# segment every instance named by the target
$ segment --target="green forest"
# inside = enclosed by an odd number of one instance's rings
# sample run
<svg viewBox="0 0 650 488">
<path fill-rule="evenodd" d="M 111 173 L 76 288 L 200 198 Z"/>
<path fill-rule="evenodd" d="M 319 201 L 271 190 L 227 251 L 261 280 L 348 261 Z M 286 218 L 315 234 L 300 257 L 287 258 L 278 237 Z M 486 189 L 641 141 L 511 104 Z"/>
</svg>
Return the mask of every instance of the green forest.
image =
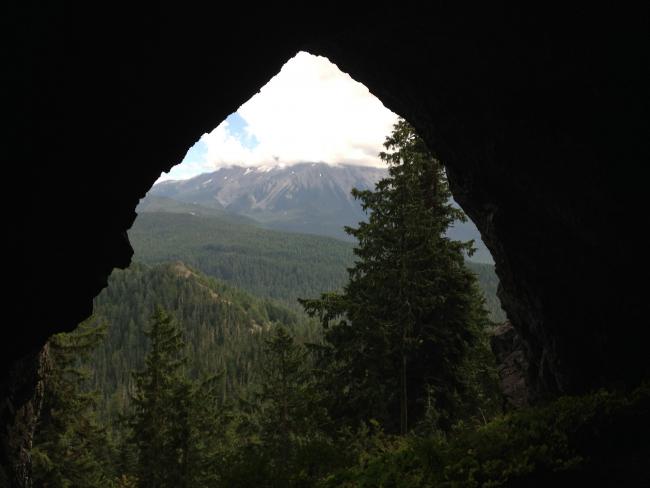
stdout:
<svg viewBox="0 0 650 488">
<path fill-rule="evenodd" d="M 321 236 L 283 232 L 265 229 L 246 217 L 230 214 L 224 211 L 175 201 L 167 198 L 149 198 L 128 235 L 135 251 L 135 260 L 147 264 L 173 262 L 179 260 L 207 275 L 226 282 L 260 297 L 276 300 L 297 311 L 303 311 L 296 299 L 342 288 L 348 278 L 347 269 L 355 262 L 354 245 L 348 242 Z M 493 265 L 473 262 L 469 260 L 465 263 L 477 276 L 493 321 L 502 322 L 506 318 L 496 295 L 498 282 Z"/>
<path fill-rule="evenodd" d="M 297 299 L 302 293 L 311 296 L 324 290 L 337 289 L 345 282 L 346 268 L 353 259 L 352 246 L 348 243 L 331 238 L 267 230 L 257 225 L 216 216 L 197 215 L 168 212 L 142 212 L 128 234 L 135 251 L 135 259 L 147 264 L 180 260 L 208 275 L 235 285 L 256 295 L 282 301 L 289 306 L 298 309 Z"/>
<path fill-rule="evenodd" d="M 44 399 L 31 453 L 36 486 L 53 487 L 424 487 L 532 486 L 531 480 L 559 480 L 578 485 L 601 462 L 610 439 L 624 434 L 629 441 L 619 452 L 623 464 L 628 450 L 646 441 L 636 424 L 650 405 L 650 387 L 644 384 L 629 396 L 600 390 L 581 397 L 567 397 L 516 411 L 504 412 L 495 358 L 490 348 L 490 332 L 504 317 L 496 295 L 498 281 L 491 266 L 469 263 L 473 244 L 446 238 L 448 226 L 467 217 L 451 204 L 444 166 L 432 155 L 410 125 L 401 119 L 386 139 L 381 157 L 390 173 L 374 190 L 354 191 L 369 219 L 345 230 L 355 240 L 354 244 L 327 238 L 270 231 L 231 215 L 159 201 L 141 213 L 129 235 L 137 254 L 130 268 L 112 273 L 107 288 L 95 299 L 93 316 L 71 333 L 53 336 L 46 347 L 47 371 L 43 381 Z"/>
<path fill-rule="evenodd" d="M 107 288 L 95 301 L 94 321 L 111 325 L 106 328 L 106 337 L 94 351 L 90 361 L 93 369 L 92 388 L 102 392 L 101 414 L 114 421 L 130 402 L 129 394 L 134 384 L 131 372 L 143 368 L 149 343 L 144 331 L 152 314 L 158 306 L 170 312 L 182 328 L 188 359 L 186 370 L 189 377 L 198 378 L 204 372 L 220 372 L 220 397 L 222 401 L 242 393 L 257 378 L 264 341 L 275 326 L 283 325 L 300 341 L 316 342 L 320 336 L 317 324 L 305 316 L 269 299 L 262 299 L 192 270 L 180 262 L 150 266 L 134 263 L 127 270 L 114 272 Z"/>
</svg>

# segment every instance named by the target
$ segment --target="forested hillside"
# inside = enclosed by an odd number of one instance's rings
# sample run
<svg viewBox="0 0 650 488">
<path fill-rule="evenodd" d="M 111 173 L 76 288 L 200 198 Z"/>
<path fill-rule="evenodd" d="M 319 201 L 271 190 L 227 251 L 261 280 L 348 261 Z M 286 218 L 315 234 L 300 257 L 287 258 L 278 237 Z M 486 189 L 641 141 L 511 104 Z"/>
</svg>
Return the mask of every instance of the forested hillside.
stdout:
<svg viewBox="0 0 650 488">
<path fill-rule="evenodd" d="M 147 212 L 164 212 L 193 215 L 218 217 L 229 222 L 243 224 L 247 224 L 255 226 L 259 225 L 256 221 L 243 215 L 232 213 L 218 206 L 209 207 L 193 203 L 184 202 L 165 197 L 149 195 L 142 199 L 136 208 L 136 213 L 141 214 Z"/>
<path fill-rule="evenodd" d="M 138 210 L 151 211 L 168 207 L 176 211 L 183 205 L 199 207 L 189 210 L 199 215 L 206 214 L 209 209 L 215 213 L 245 216 L 268 228 L 284 231 L 320 235 L 354 242 L 354 238 L 344 231 L 345 226 L 354 226 L 368 218 L 358 201 L 351 197 L 352 188 L 362 190 L 373 189 L 377 182 L 388 175 L 386 168 L 349 165 L 330 165 L 323 163 L 302 163 L 289 166 L 274 164 L 246 168 L 238 166 L 223 167 L 214 172 L 201 174 L 186 180 L 167 180 L 154 185 Z M 454 223 L 447 231 L 448 237 L 454 240 L 475 240 L 476 251 L 472 257 L 475 262 L 492 263 L 491 255 L 482 241 L 479 231 L 471 221 Z"/>
<path fill-rule="evenodd" d="M 94 372 L 91 386 L 101 392 L 100 412 L 114 419 L 129 403 L 129 393 L 134 385 L 130 372 L 142 367 L 148 344 L 144 332 L 155 306 L 159 305 L 170 311 L 182 324 L 188 348 L 189 372 L 192 377 L 199 377 L 201 372 L 224 373 L 219 383 L 222 401 L 235 394 L 244 393 L 247 386 L 258 379 L 261 349 L 273 326 L 279 324 L 286 325 L 299 342 L 320 342 L 322 332 L 315 322 L 304 315 L 270 299 L 261 299 L 216 279 L 208 277 L 179 261 L 149 266 L 135 262 L 125 271 L 116 270 L 110 278 L 109 285 L 95 300 L 95 320 L 107 324 L 106 338 L 94 353 L 89 363 Z M 497 283 L 490 279 L 489 266 L 474 264 L 470 266 L 492 293 Z"/>
<path fill-rule="evenodd" d="M 497 323 L 500 323 L 506 320 L 506 316 L 505 312 L 502 308 L 497 292 L 499 281 L 494 269 L 494 265 L 490 264 L 478 263 L 466 260 L 464 264 L 477 276 L 478 284 L 482 292 L 485 299 L 485 306 L 489 313 L 491 320 Z"/>
<path fill-rule="evenodd" d="M 148 263 L 181 260 L 209 275 L 228 282 L 259 296 L 279 300 L 297 309 L 296 298 L 339 288 L 345 279 L 345 268 L 352 258 L 352 248 L 350 244 L 330 238 L 308 235 L 278 232 L 217 217 L 163 212 L 141 213 L 129 233 L 135 252 L 135 259 Z"/>
<path fill-rule="evenodd" d="M 340 289 L 347 280 L 347 268 L 354 264 L 353 244 L 335 239 L 312 235 L 273 231 L 256 226 L 244 217 L 234 216 L 223 211 L 166 199 L 148 200 L 128 234 L 135 251 L 134 259 L 149 264 L 181 260 L 208 275 L 227 282 L 258 296 L 277 300 L 296 310 L 300 310 L 296 299 L 317 295 L 323 292 Z M 467 261 L 468 266 L 478 276 L 492 319 L 498 322 L 505 318 L 496 295 L 498 281 L 492 265 Z"/>
<path fill-rule="evenodd" d="M 224 400 L 236 393 L 240 393 L 259 376 L 260 350 L 274 325 L 284 324 L 299 341 L 317 341 L 320 335 L 313 322 L 280 304 L 253 296 L 191 269 L 181 262 L 150 266 L 133 263 L 129 269 L 112 273 L 108 286 L 95 300 L 95 321 L 107 323 L 106 336 L 91 358 L 89 364 L 94 370 L 92 386 L 102 393 L 101 410 L 115 420 L 117 413 L 123 411 L 129 402 L 129 394 L 134 389 L 131 372 L 142 368 L 148 347 L 145 334 L 146 326 L 157 305 L 169 311 L 182 326 L 189 359 L 187 366 L 189 375 L 196 379 L 204 373 L 223 375 L 219 382 L 220 398 Z"/>
</svg>

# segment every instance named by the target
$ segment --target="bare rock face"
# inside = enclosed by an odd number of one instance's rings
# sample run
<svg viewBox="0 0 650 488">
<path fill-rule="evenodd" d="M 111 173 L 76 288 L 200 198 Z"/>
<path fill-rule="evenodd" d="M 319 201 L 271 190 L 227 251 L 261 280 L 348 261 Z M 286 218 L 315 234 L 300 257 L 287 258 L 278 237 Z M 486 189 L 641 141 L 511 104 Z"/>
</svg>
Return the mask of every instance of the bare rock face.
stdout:
<svg viewBox="0 0 650 488">
<path fill-rule="evenodd" d="M 270 1 L 251 15 L 249 4 L 231 5 L 228 14 L 208 15 L 187 3 L 71 12 L 61 5 L 14 2 L 3 11 L 3 33 L 10 36 L 3 66 L 8 84 L 3 112 L 9 122 L 3 147 L 6 186 L 11 190 L 4 193 L 5 276 L 10 289 L 9 304 L 0 339 L 3 385 L 11 384 L 10 373 L 20 359 L 41 347 L 52 333 L 71 329 L 92 312 L 92 298 L 101 291 L 112 269 L 128 266 L 132 253 L 126 234 L 135 217 L 134 208 L 160 174 L 178 162 L 201 133 L 211 130 L 257 91 L 300 49 L 326 56 L 377 95 L 387 107 L 409 120 L 446 166 L 454 197 L 476 224 L 495 260 L 503 306 L 529 352 L 529 374 L 536 397 L 579 392 L 601 385 L 631 385 L 650 373 L 645 290 L 638 283 L 645 250 L 637 241 L 646 221 L 647 183 L 642 171 L 650 160 L 650 75 L 647 6 L 608 7 L 563 5 L 561 10 L 503 7 L 487 2 L 472 7 L 448 1 L 410 9 L 399 3 L 379 4 L 371 10 L 328 4 L 316 9 L 310 4 L 279 5 Z"/>
<path fill-rule="evenodd" d="M 523 407 L 529 404 L 529 390 L 526 378 L 528 367 L 525 350 L 525 346 L 519 335 L 509 322 L 505 322 L 495 329 L 490 339 L 492 349 L 497 361 L 497 369 L 504 398 L 504 412 Z"/>
</svg>

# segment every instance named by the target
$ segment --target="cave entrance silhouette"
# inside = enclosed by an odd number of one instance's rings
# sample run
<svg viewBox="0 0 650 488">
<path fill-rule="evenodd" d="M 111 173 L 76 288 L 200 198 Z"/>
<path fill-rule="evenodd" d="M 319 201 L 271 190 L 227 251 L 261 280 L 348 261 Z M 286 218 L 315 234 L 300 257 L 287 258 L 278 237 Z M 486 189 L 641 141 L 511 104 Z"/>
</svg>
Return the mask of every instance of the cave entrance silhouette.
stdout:
<svg viewBox="0 0 650 488">
<path fill-rule="evenodd" d="M 10 130 L 8 181 L 25 182 L 20 209 L 5 216 L 10 230 L 7 276 L 17 277 L 8 302 L 16 325 L 2 330 L 2 425 L 8 425 L 15 412 L 33 395 L 35 354 L 53 332 L 69 330 L 91 313 L 92 300 L 104 286 L 112 269 L 127 266 L 132 252 L 126 238 L 137 203 L 160 174 L 181 159 L 197 135 L 221 122 L 274 75 L 291 55 L 301 49 L 327 57 L 374 93 L 390 110 L 407 118 L 446 165 L 455 199 L 477 225 L 494 258 L 501 283 L 500 299 L 530 353 L 532 383 L 541 396 L 580 392 L 611 384 L 633 385 L 649 374 L 644 292 L 638 286 L 638 240 L 635 233 L 612 229 L 636 229 L 645 219 L 645 179 L 637 177 L 647 161 L 648 54 L 646 6 L 547 9 L 509 8 L 487 4 L 472 7 L 443 3 L 410 9 L 398 4 L 380 4 L 371 10 L 349 6 L 314 10 L 311 5 L 260 5 L 253 16 L 248 5 L 232 6 L 231 23 L 218 16 L 200 15 L 189 5 L 105 10 L 95 15 L 14 3 L 6 10 L 10 55 L 7 60 Z M 55 286 L 42 286 L 45 277 L 62 277 Z M 7 194 L 9 209 L 18 201 Z"/>
</svg>

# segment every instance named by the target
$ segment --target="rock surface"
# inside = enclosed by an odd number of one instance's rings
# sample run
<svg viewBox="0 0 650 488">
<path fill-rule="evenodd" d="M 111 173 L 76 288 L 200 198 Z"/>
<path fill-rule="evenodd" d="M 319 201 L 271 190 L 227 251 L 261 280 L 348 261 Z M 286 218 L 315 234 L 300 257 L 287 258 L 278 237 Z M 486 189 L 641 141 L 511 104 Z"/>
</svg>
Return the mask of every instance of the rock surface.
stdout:
<svg viewBox="0 0 650 488">
<path fill-rule="evenodd" d="M 490 339 L 492 350 L 496 357 L 498 374 L 504 399 L 503 410 L 508 411 L 529 405 L 529 393 L 526 378 L 528 367 L 523 341 L 509 322 L 505 322 L 494 330 Z"/>
<path fill-rule="evenodd" d="M 134 208 L 160 174 L 181 160 L 188 147 L 203 133 L 213 128 L 264 85 L 298 49 L 326 56 L 381 99 L 387 107 L 409 120 L 447 167 L 454 197 L 477 225 L 496 262 L 504 308 L 529 350 L 531 386 L 540 396 L 584 391 L 602 384 L 632 384 L 648 373 L 645 292 L 638 285 L 640 247 L 634 235 L 623 231 L 646 222 L 646 181 L 641 174 L 650 159 L 649 44 L 647 40 L 648 6 L 529 8 L 435 2 L 427 8 L 380 3 L 369 10 L 338 3 L 323 5 L 270 3 L 256 7 L 255 16 L 247 3 L 214 16 L 194 8 L 190 3 L 93 10 L 72 11 L 58 4 L 14 2 L 2 12 L 3 33 L 10 37 L 4 60 L 7 129 L 4 134 L 5 181 L 12 182 L 12 192 L 5 194 L 6 275 L 11 289 L 9 304 L 0 342 L 4 389 L 11 381 L 12 364 L 43 345 L 50 334 L 72 328 L 92 312 L 92 301 L 114 268 L 128 266 L 132 253 L 126 234 L 135 217 Z"/>
<path fill-rule="evenodd" d="M 47 344 L 41 351 L 28 355 L 21 360 L 17 361 L 8 375 L 9 381 L 6 381 L 1 392 L 2 403 L 0 405 L 0 487 L 28 488 L 32 486 L 31 458 L 30 453 L 37 421 L 42 407 L 44 390 L 43 379 L 49 367 Z"/>
</svg>

